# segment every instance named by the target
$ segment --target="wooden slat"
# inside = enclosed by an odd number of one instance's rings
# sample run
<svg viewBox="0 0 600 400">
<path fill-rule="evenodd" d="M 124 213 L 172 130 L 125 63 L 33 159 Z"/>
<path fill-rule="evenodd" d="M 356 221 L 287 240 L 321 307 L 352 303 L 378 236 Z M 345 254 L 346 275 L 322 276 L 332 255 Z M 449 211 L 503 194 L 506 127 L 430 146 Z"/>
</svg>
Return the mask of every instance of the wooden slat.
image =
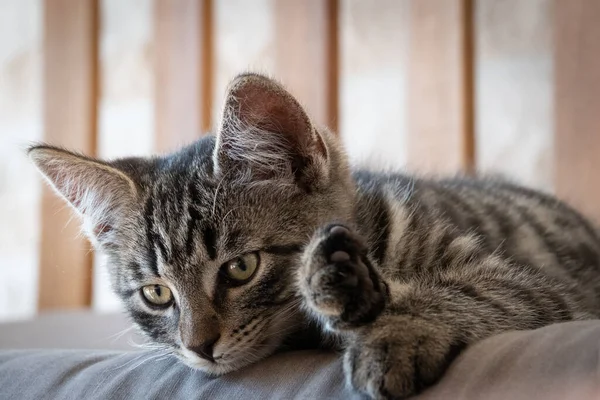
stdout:
<svg viewBox="0 0 600 400">
<path fill-rule="evenodd" d="M 275 7 L 276 74 L 303 104 L 316 122 L 329 127 L 333 130 L 337 130 L 338 97 L 338 0 L 276 0 Z"/>
<path fill-rule="evenodd" d="M 95 155 L 96 145 L 97 62 L 98 5 L 96 0 L 45 0 L 44 5 L 44 67 L 43 71 L 44 89 L 43 100 L 44 140 L 55 145 L 61 145 L 91 155 Z M 72 221 L 72 213 L 54 193 L 45 187 L 42 196 L 40 268 L 38 305 L 40 310 L 89 306 L 91 299 L 91 274 L 92 260 L 89 243 L 78 237 L 80 226 L 76 219 Z"/>
<path fill-rule="evenodd" d="M 573 204 L 600 222 L 600 187 L 598 175 L 600 168 L 600 39 L 600 3 L 596 0 L 554 0 L 555 68 L 555 180 L 557 194 Z"/>
<path fill-rule="evenodd" d="M 155 80 L 155 112 L 157 149 L 162 152 L 174 150 L 195 140 L 210 128 L 212 51 L 212 2 L 208 0 L 161 0 L 155 2 Z"/>
<path fill-rule="evenodd" d="M 408 82 L 407 104 L 408 110 L 408 164 L 413 169 L 425 172 L 452 172 L 460 170 L 471 170 L 473 163 L 474 136 L 473 131 L 473 101 L 472 8 L 470 0 L 412 0 L 410 4 L 410 26 L 407 82 Z"/>
</svg>

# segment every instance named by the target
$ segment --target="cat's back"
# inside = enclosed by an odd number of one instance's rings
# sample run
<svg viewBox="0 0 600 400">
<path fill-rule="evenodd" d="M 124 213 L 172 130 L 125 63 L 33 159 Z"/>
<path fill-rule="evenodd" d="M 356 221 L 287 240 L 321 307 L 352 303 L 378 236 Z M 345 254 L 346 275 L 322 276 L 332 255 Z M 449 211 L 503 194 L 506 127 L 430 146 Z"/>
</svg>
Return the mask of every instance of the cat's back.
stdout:
<svg viewBox="0 0 600 400">
<path fill-rule="evenodd" d="M 480 239 L 482 248 L 487 252 L 501 254 L 518 263 L 534 265 L 544 268 L 566 271 L 567 275 L 590 289 L 600 300 L 600 237 L 594 224 L 573 208 L 551 195 L 516 184 L 500 177 L 467 178 L 463 177 L 428 179 L 393 173 L 381 174 L 358 170 L 354 175 L 358 187 L 359 197 L 364 209 L 374 208 L 374 204 L 385 205 L 391 218 L 390 223 L 403 224 L 416 232 L 432 231 L 439 224 L 449 225 L 458 232 L 476 234 Z M 399 207 L 408 210 L 400 216 L 392 210 Z M 378 212 L 370 211 L 371 215 L 381 215 L 383 211 Z M 377 198 L 384 199 L 382 203 L 375 203 Z"/>
<path fill-rule="evenodd" d="M 594 223 L 570 206 L 552 195 L 511 182 L 503 177 L 495 176 L 476 178 L 469 177 L 435 178 L 415 177 L 398 173 L 378 173 L 361 170 L 354 173 L 360 197 L 365 197 L 370 201 L 377 197 L 385 198 L 387 203 L 397 202 L 412 211 L 418 212 L 420 218 L 431 222 L 435 219 L 442 219 L 465 231 L 472 231 L 492 239 L 503 241 L 517 233 L 523 234 L 527 230 L 532 234 L 551 242 L 556 235 L 565 242 L 582 237 L 600 247 L 600 233 Z"/>
</svg>

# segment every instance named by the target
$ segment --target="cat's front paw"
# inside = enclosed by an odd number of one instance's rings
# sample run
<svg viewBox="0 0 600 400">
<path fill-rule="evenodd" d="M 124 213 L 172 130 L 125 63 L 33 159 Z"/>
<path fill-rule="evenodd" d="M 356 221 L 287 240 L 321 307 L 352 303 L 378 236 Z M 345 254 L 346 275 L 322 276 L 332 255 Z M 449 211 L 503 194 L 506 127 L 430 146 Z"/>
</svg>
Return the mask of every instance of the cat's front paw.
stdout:
<svg viewBox="0 0 600 400">
<path fill-rule="evenodd" d="M 367 250 L 361 238 L 342 225 L 331 225 L 317 232 L 304 253 L 303 264 L 299 272 L 299 286 L 308 308 L 331 329 L 343 329 L 355 327 L 370 323 L 382 312 L 389 296 L 388 287 L 373 267 L 367 256 Z"/>
<path fill-rule="evenodd" d="M 363 393 L 374 399 L 403 399 L 419 393 L 439 379 L 456 356 L 466 346 L 454 337 L 450 327 L 407 316 L 383 316 L 375 324 L 358 332 L 355 336 L 349 338 L 344 357 L 344 367 L 347 380 L 353 389 Z"/>
</svg>

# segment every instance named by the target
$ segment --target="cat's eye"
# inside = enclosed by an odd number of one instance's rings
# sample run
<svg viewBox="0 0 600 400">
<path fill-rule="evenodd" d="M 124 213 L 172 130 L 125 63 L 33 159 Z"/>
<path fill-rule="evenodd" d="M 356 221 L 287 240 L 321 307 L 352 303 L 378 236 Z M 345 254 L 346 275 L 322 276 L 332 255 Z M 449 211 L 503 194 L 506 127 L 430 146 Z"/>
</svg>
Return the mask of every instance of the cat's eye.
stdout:
<svg viewBox="0 0 600 400">
<path fill-rule="evenodd" d="M 167 308 L 172 304 L 173 300 L 173 295 L 171 291 L 168 287 L 161 285 L 156 284 L 152 285 L 147 285 L 142 288 L 142 294 L 145 300 L 152 306 L 162 308 Z"/>
<path fill-rule="evenodd" d="M 221 270 L 227 281 L 234 286 L 238 286 L 248 282 L 252 278 L 258 267 L 260 262 L 259 256 L 257 252 L 252 252 L 236 258 L 227 262 L 223 265 Z"/>
</svg>

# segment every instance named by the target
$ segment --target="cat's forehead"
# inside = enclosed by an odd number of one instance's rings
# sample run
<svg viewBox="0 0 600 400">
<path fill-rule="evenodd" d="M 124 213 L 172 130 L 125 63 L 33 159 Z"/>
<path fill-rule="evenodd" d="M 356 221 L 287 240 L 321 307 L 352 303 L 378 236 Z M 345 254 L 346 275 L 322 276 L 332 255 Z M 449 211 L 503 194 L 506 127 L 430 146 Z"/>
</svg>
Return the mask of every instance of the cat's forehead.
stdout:
<svg viewBox="0 0 600 400">
<path fill-rule="evenodd" d="M 234 179 L 213 174 L 210 152 L 193 149 L 189 153 L 172 160 L 164 160 L 152 179 L 148 183 L 144 207 L 146 230 L 154 232 L 161 237 L 170 253 L 177 254 L 182 257 L 182 262 L 197 255 L 194 249 L 205 249 L 203 258 L 214 259 L 215 255 L 210 253 L 214 246 L 221 252 L 230 251 L 231 255 L 252 245 L 259 246 L 270 236 L 279 235 L 281 229 L 290 229 L 294 223 L 295 212 L 289 212 L 293 202 L 289 195 L 276 186 L 267 184 L 259 186 L 243 184 Z"/>
<path fill-rule="evenodd" d="M 290 212 L 292 200 L 282 192 L 266 186 L 260 187 L 248 187 L 237 185 L 225 180 L 216 180 L 202 173 L 179 176 L 169 176 L 156 182 L 146 202 L 152 203 L 152 207 L 146 207 L 146 214 L 152 213 L 157 223 L 161 225 L 167 234 L 174 236 L 180 234 L 182 229 L 193 230 L 201 230 L 205 235 L 220 237 L 226 233 L 231 236 L 249 235 L 256 231 L 275 230 L 274 224 L 287 222 L 295 212 Z"/>
<path fill-rule="evenodd" d="M 204 220 L 216 219 L 221 222 L 225 214 L 235 213 L 239 215 L 262 213 L 269 210 L 277 210 L 285 207 L 294 191 L 277 184 L 249 182 L 239 179 L 239 171 L 221 170 L 219 174 L 215 173 L 213 154 L 216 140 L 214 136 L 207 136 L 171 155 L 154 161 L 151 174 L 146 175 L 145 184 L 147 195 L 166 212 L 184 213 L 186 207 L 191 207 L 199 212 Z"/>
<path fill-rule="evenodd" d="M 148 243 L 147 247 L 152 251 L 158 250 L 162 259 L 174 269 L 200 265 L 215 265 L 246 252 L 271 246 L 279 246 L 304 239 L 307 234 L 307 227 L 311 222 L 302 210 L 312 209 L 304 205 L 306 197 L 294 186 L 273 182 L 248 182 L 225 170 L 214 172 L 213 164 L 214 138 L 208 137 L 171 156 L 156 160 L 152 173 L 147 175 L 142 210 L 140 241 Z"/>
</svg>

